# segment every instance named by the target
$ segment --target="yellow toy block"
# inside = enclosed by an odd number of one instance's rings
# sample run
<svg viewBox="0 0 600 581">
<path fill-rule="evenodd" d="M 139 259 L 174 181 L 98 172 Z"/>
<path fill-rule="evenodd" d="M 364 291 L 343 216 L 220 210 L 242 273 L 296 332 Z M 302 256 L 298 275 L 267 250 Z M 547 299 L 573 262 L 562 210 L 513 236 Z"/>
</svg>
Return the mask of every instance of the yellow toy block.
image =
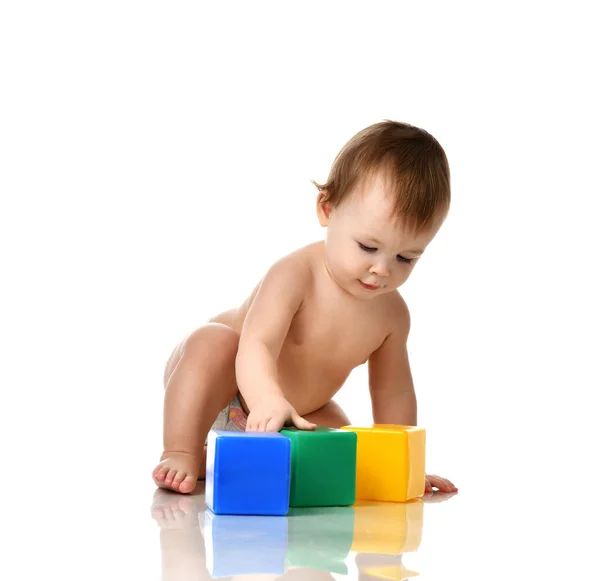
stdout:
<svg viewBox="0 0 600 581">
<path fill-rule="evenodd" d="M 424 496 L 425 487 L 425 430 L 419 427 L 388 424 L 375 424 L 370 427 L 345 426 L 340 429 L 357 432 L 357 454 L 356 499 L 401 502 Z"/>
<path fill-rule="evenodd" d="M 423 499 L 415 499 L 404 503 L 375 502 L 371 501 L 358 501 L 354 506 L 354 533 L 352 545 L 350 551 L 363 554 L 394 555 L 417 551 L 422 540 L 423 522 Z"/>
</svg>

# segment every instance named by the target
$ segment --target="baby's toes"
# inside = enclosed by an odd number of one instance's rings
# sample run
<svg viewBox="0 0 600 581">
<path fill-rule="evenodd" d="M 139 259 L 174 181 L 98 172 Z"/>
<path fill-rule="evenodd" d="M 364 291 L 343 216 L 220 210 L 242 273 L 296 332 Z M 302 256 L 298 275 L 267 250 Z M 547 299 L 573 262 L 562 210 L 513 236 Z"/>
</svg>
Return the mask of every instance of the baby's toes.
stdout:
<svg viewBox="0 0 600 581">
<path fill-rule="evenodd" d="M 164 481 L 168 486 L 172 486 L 173 481 L 178 472 L 177 471 L 176 469 L 172 468 L 168 471 Z"/>
<path fill-rule="evenodd" d="M 164 467 L 158 467 L 154 470 L 153 475 L 155 481 L 160 482 L 164 482 L 167 474 L 170 468 L 162 466 Z"/>
<path fill-rule="evenodd" d="M 174 490 L 179 491 L 180 491 L 179 485 L 181 484 L 181 483 L 185 478 L 187 474 L 185 471 L 180 470 L 176 472 L 176 473 L 171 484 L 171 486 Z"/>
<path fill-rule="evenodd" d="M 196 485 L 196 479 L 191 475 L 183 472 L 179 473 L 184 477 L 178 482 L 178 488 L 179 492 L 184 493 L 189 493 L 193 491 Z M 174 484 L 175 487 L 175 481 Z"/>
</svg>

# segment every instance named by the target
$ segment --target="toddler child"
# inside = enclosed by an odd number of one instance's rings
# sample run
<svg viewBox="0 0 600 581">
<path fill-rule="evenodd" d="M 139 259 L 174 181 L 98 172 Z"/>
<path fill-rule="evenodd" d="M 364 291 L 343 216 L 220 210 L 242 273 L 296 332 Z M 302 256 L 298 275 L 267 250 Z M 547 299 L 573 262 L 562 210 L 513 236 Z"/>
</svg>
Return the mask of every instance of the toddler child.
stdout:
<svg viewBox="0 0 600 581">
<path fill-rule="evenodd" d="M 417 405 L 407 352 L 410 319 L 408 307 L 397 289 L 406 281 L 447 216 L 450 202 L 450 172 L 445 152 L 436 139 L 422 129 L 401 122 L 383 121 L 360 131 L 338 152 L 325 185 L 314 184 L 318 190 L 316 207 L 319 224 L 327 229 L 324 241 L 313 242 L 276 261 L 242 304 L 217 315 L 177 345 L 166 365 L 164 377 L 164 452 L 152 475 L 157 486 L 188 494 L 205 474 L 207 434 L 211 428 L 254 431 L 278 431 L 287 424 L 308 431 L 319 425 L 336 428 L 352 423 L 333 398 L 354 368 L 368 362 L 369 388 L 374 423 L 417 425 Z M 428 493 L 434 486 L 447 493 L 458 490 L 448 479 L 428 474 L 425 485 Z"/>
</svg>

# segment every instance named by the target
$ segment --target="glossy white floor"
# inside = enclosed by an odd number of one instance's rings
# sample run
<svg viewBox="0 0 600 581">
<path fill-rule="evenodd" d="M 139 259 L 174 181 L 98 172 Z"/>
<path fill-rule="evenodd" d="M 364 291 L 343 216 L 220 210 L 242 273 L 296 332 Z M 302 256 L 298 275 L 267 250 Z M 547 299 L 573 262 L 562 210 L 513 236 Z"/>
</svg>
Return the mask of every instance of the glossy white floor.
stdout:
<svg viewBox="0 0 600 581">
<path fill-rule="evenodd" d="M 294 510 L 287 518 L 216 516 L 205 509 L 202 486 L 189 498 L 158 490 L 153 496 L 151 516 L 155 523 L 156 549 L 160 551 L 160 568 L 163 581 L 221 578 L 240 579 L 353 579 L 368 580 L 383 579 L 402 580 L 419 575 L 422 579 L 567 579 L 595 571 L 592 550 L 595 527 L 587 527 L 585 512 L 572 495 L 560 494 L 544 477 L 536 487 L 524 475 L 521 487 L 503 482 L 502 478 L 478 491 L 471 489 L 452 495 L 437 493 L 417 502 L 398 504 L 360 502 L 349 508 Z"/>
<path fill-rule="evenodd" d="M 169 581 L 200 581 L 218 577 L 240 580 L 403 579 L 418 575 L 424 580 L 593 579 L 598 572 L 596 559 L 598 515 L 594 476 L 598 472 L 592 460 L 575 451 L 577 439 L 562 430 L 547 434 L 548 446 L 534 450 L 546 436 L 536 440 L 499 429 L 496 440 L 485 438 L 491 455 L 483 457 L 476 446 L 466 450 L 451 475 L 461 490 L 456 495 L 434 495 L 410 505 L 362 503 L 350 508 L 296 511 L 288 517 L 216 517 L 205 509 L 202 484 L 193 495 L 183 496 L 153 488 L 144 452 L 128 466 L 115 447 L 103 454 L 96 448 L 97 462 L 82 454 L 84 448 L 74 442 L 75 456 L 67 451 L 41 456 L 42 473 L 31 489 L 22 469 L 12 474 L 15 486 L 5 487 L 4 530 L 1 561 L 11 580 L 58 578 L 65 580 L 139 579 Z"/>
<path fill-rule="evenodd" d="M 245 578 L 249 575 L 260 575 L 252 578 L 287 579 L 331 579 L 333 575 L 365 578 L 401 579 L 419 574 L 406 564 L 415 562 L 411 555 L 419 550 L 422 540 L 425 504 L 448 500 L 449 494 L 428 495 L 427 502 L 390 503 L 358 502 L 352 507 L 292 509 L 287 517 L 251 517 L 215 515 L 205 508 L 203 490 L 202 484 L 194 495 L 185 498 L 159 489 L 155 494 L 151 513 L 160 530 L 163 579 L 173 581 L 184 578 Z"/>
</svg>

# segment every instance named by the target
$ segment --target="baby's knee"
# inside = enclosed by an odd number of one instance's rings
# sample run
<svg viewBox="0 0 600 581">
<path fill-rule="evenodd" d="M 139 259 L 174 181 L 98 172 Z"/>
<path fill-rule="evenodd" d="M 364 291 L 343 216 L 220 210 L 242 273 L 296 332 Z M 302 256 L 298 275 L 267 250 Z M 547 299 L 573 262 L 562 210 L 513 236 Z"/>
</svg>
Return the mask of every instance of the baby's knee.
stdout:
<svg viewBox="0 0 600 581">
<path fill-rule="evenodd" d="M 338 428 L 351 424 L 349 419 L 341 407 L 335 401 L 331 400 L 329 402 L 314 412 L 302 416 L 307 420 L 318 425 L 333 428 Z"/>
<path fill-rule="evenodd" d="M 200 359 L 214 366 L 219 367 L 227 366 L 234 362 L 237 354 L 239 340 L 239 336 L 236 331 L 224 325 L 217 323 L 209 323 L 193 332 L 185 341 L 182 348 L 183 357 L 192 358 L 196 360 Z"/>
</svg>

